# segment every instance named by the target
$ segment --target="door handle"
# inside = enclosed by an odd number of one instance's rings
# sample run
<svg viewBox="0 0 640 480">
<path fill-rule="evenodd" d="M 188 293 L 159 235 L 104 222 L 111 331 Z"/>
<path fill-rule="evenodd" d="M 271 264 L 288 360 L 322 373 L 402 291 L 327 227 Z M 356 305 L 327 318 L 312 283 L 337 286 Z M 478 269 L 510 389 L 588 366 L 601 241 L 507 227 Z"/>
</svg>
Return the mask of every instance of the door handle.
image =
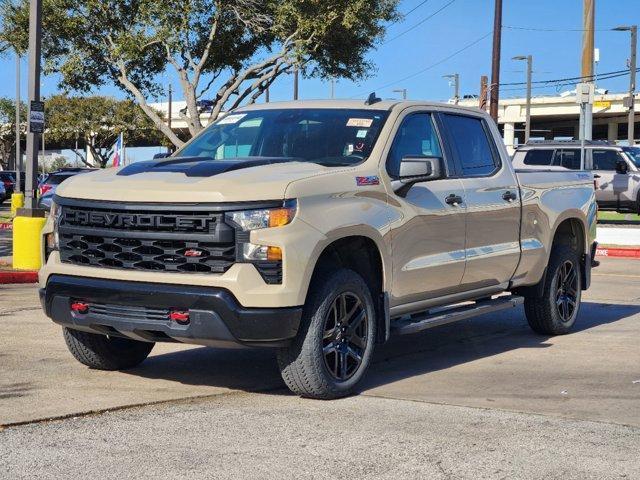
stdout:
<svg viewBox="0 0 640 480">
<path fill-rule="evenodd" d="M 445 198 L 445 202 L 450 205 L 455 206 L 461 204 L 463 200 L 461 196 L 451 193 L 453 194 L 451 194 Z"/>
<path fill-rule="evenodd" d="M 510 202 L 516 200 L 517 198 L 517 197 L 516 193 L 509 191 L 507 191 L 503 193 L 502 198 L 505 200 Z"/>
</svg>

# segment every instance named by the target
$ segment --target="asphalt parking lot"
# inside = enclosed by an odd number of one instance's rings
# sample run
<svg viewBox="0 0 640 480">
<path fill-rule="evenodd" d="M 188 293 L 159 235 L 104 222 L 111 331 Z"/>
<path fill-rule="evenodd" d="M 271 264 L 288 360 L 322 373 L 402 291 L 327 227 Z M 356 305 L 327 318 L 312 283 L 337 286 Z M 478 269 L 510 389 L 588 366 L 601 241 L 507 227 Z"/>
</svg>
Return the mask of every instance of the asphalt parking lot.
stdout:
<svg viewBox="0 0 640 480">
<path fill-rule="evenodd" d="M 100 478 L 302 478 L 544 478 L 640 478 L 640 289 L 640 261 L 605 259 L 594 273 L 592 288 L 585 294 L 578 326 L 571 335 L 550 338 L 533 335 L 519 310 L 479 318 L 394 340 L 380 349 L 361 393 L 348 399 L 325 402 L 300 399 L 287 393 L 279 377 L 272 351 L 222 350 L 191 346 L 157 345 L 147 362 L 128 372 L 93 372 L 76 363 L 67 352 L 59 329 L 40 313 L 35 286 L 4 286 L 0 291 L 0 426 L 0 478 L 65 478 L 100 474 Z"/>
</svg>

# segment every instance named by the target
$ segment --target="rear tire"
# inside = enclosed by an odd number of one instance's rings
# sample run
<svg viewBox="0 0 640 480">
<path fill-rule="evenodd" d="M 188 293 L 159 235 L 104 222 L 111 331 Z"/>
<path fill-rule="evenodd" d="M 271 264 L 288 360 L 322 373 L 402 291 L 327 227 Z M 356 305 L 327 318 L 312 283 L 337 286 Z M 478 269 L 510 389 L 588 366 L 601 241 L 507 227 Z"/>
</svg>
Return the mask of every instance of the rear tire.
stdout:
<svg viewBox="0 0 640 480">
<path fill-rule="evenodd" d="M 68 348 L 72 355 L 81 363 L 93 369 L 106 370 L 123 370 L 137 366 L 146 359 L 155 344 L 151 342 L 145 342 L 84 332 L 63 327 L 63 335 Z"/>
<path fill-rule="evenodd" d="M 548 335 L 560 335 L 569 333 L 575 322 L 579 311 L 581 296 L 581 273 L 579 256 L 573 249 L 565 245 L 558 245 L 553 248 L 545 276 L 545 285 L 542 297 L 525 297 L 524 307 L 527 320 L 532 329 L 539 334 Z"/>
<path fill-rule="evenodd" d="M 304 309 L 299 332 L 291 345 L 278 351 L 277 358 L 283 380 L 292 392 L 301 396 L 318 399 L 330 399 L 342 397 L 352 393 L 363 377 L 371 361 L 376 335 L 376 311 L 370 289 L 362 277 L 352 270 L 341 268 L 321 275 L 313 282 Z"/>
</svg>

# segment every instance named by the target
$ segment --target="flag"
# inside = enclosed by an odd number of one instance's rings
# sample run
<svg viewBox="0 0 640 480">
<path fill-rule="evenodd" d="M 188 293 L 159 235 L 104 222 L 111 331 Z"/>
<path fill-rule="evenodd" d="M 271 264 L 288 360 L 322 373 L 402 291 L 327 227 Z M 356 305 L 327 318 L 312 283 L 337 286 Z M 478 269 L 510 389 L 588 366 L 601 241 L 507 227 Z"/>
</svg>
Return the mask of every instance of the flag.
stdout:
<svg viewBox="0 0 640 480">
<path fill-rule="evenodd" d="M 113 163 L 113 167 L 118 167 L 124 165 L 124 142 L 123 133 L 120 133 L 117 140 L 113 146 L 114 152 Z"/>
</svg>

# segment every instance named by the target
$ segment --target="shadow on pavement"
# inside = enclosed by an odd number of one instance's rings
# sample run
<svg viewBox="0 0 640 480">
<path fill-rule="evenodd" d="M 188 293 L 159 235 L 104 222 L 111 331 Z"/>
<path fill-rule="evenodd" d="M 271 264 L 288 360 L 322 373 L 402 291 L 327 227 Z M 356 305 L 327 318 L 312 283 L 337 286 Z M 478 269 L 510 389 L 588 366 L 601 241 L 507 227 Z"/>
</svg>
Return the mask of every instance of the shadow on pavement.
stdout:
<svg viewBox="0 0 640 480">
<path fill-rule="evenodd" d="M 538 335 L 531 331 L 525 319 L 523 309 L 501 312 L 431 329 L 419 334 L 392 338 L 387 344 L 377 346 L 374 362 L 361 389 L 369 389 L 403 379 L 436 371 L 517 349 L 540 349 L 549 348 L 548 337 Z M 125 373 L 146 378 L 160 378 L 191 385 L 205 385 L 250 391 L 260 391 L 278 389 L 284 387 L 277 368 L 274 351 L 253 349 L 226 350 L 203 347 L 197 347 L 190 350 L 152 356 L 139 367 Z M 617 321 L 640 312 L 640 305 L 625 305 L 584 302 L 573 334 Z"/>
</svg>

